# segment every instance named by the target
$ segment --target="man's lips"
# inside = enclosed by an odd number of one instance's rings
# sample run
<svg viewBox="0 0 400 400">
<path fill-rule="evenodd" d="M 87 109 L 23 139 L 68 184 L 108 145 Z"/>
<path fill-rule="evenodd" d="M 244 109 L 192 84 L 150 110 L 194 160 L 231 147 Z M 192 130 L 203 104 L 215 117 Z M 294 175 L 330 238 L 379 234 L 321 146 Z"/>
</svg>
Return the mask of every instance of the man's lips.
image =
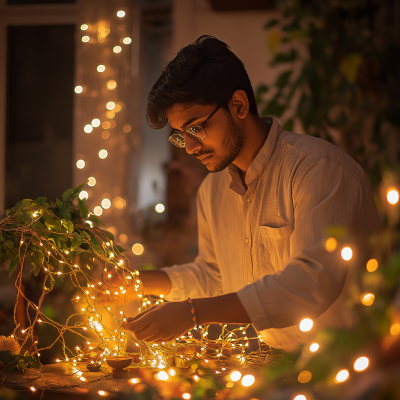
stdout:
<svg viewBox="0 0 400 400">
<path fill-rule="evenodd" d="M 196 158 L 198 158 L 203 164 L 207 163 L 212 156 L 212 154 L 205 154 L 207 155 L 200 156 L 196 156 Z"/>
</svg>

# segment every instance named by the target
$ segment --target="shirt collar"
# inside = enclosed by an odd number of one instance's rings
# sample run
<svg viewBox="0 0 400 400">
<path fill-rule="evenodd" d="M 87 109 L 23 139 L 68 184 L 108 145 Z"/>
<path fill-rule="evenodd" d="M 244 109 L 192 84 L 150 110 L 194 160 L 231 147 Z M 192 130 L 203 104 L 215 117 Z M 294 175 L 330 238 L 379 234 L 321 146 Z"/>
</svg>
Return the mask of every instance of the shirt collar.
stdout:
<svg viewBox="0 0 400 400">
<path fill-rule="evenodd" d="M 249 187 L 254 180 L 261 172 L 272 156 L 278 141 L 279 136 L 283 129 L 282 128 L 275 118 L 268 116 L 262 118 L 265 123 L 271 125 L 271 127 L 267 139 L 248 169 L 245 177 L 246 185 Z M 246 194 L 246 190 L 243 185 L 237 167 L 233 164 L 229 164 L 229 172 L 232 178 L 229 188 L 233 190 L 240 195 L 244 196 Z"/>
</svg>

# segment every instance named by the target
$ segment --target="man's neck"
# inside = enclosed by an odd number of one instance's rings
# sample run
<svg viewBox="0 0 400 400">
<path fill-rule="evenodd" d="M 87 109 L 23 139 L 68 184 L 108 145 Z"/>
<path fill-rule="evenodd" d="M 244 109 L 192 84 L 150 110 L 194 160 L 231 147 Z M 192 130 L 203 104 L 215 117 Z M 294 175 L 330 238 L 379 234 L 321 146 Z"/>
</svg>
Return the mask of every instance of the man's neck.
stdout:
<svg viewBox="0 0 400 400">
<path fill-rule="evenodd" d="M 258 116 L 255 116 L 249 120 L 244 129 L 244 144 L 238 156 L 233 163 L 238 167 L 240 176 L 243 184 L 247 191 L 247 186 L 245 180 L 246 173 L 250 165 L 254 160 L 263 146 L 268 136 L 271 126 L 267 124 Z"/>
</svg>

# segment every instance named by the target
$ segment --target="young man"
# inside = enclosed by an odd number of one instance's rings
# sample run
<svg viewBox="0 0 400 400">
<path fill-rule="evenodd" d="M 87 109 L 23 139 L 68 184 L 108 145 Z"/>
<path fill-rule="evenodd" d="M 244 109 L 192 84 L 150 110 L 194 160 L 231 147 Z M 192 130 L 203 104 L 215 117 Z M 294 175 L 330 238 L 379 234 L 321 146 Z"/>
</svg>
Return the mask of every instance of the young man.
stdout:
<svg viewBox="0 0 400 400">
<path fill-rule="evenodd" d="M 147 294 L 163 294 L 170 302 L 150 309 L 129 320 L 125 326 L 141 340 L 159 342 L 172 340 L 193 327 L 191 307 L 187 299 L 192 298 L 198 324 L 215 323 L 253 323 L 265 342 L 275 348 L 291 350 L 311 337 L 299 329 L 299 322 L 306 317 L 314 320 L 314 331 L 326 326 L 347 327 L 355 323 L 354 318 L 345 305 L 351 265 L 358 265 L 364 261 L 364 238 L 379 230 L 380 225 L 370 185 L 360 166 L 345 153 L 324 140 L 284 131 L 273 117 L 259 117 L 251 84 L 242 62 L 232 53 L 226 44 L 213 37 L 203 36 L 181 50 L 165 69 L 148 96 L 147 121 L 156 130 L 169 123 L 172 129 L 169 139 L 171 143 L 196 156 L 211 172 L 200 186 L 197 202 L 198 218 L 199 256 L 191 263 L 140 274 Z M 341 259 L 339 249 L 330 253 L 324 247 L 326 228 L 338 225 L 346 227 L 354 254 L 348 263 Z"/>
</svg>

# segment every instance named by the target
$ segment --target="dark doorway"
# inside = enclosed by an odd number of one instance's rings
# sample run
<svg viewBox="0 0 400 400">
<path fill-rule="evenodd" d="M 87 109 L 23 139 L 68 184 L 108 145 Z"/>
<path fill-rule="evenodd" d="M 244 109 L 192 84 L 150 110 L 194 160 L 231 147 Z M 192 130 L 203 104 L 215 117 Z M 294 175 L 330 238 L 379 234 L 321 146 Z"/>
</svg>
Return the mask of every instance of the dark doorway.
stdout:
<svg viewBox="0 0 400 400">
<path fill-rule="evenodd" d="M 6 137 L 6 180 L 5 203 L 6 209 L 11 207 L 22 198 L 34 198 L 44 196 L 53 201 L 72 185 L 73 96 L 74 70 L 74 25 L 59 25 L 57 26 L 16 26 L 8 27 L 7 36 L 7 84 Z"/>
</svg>

